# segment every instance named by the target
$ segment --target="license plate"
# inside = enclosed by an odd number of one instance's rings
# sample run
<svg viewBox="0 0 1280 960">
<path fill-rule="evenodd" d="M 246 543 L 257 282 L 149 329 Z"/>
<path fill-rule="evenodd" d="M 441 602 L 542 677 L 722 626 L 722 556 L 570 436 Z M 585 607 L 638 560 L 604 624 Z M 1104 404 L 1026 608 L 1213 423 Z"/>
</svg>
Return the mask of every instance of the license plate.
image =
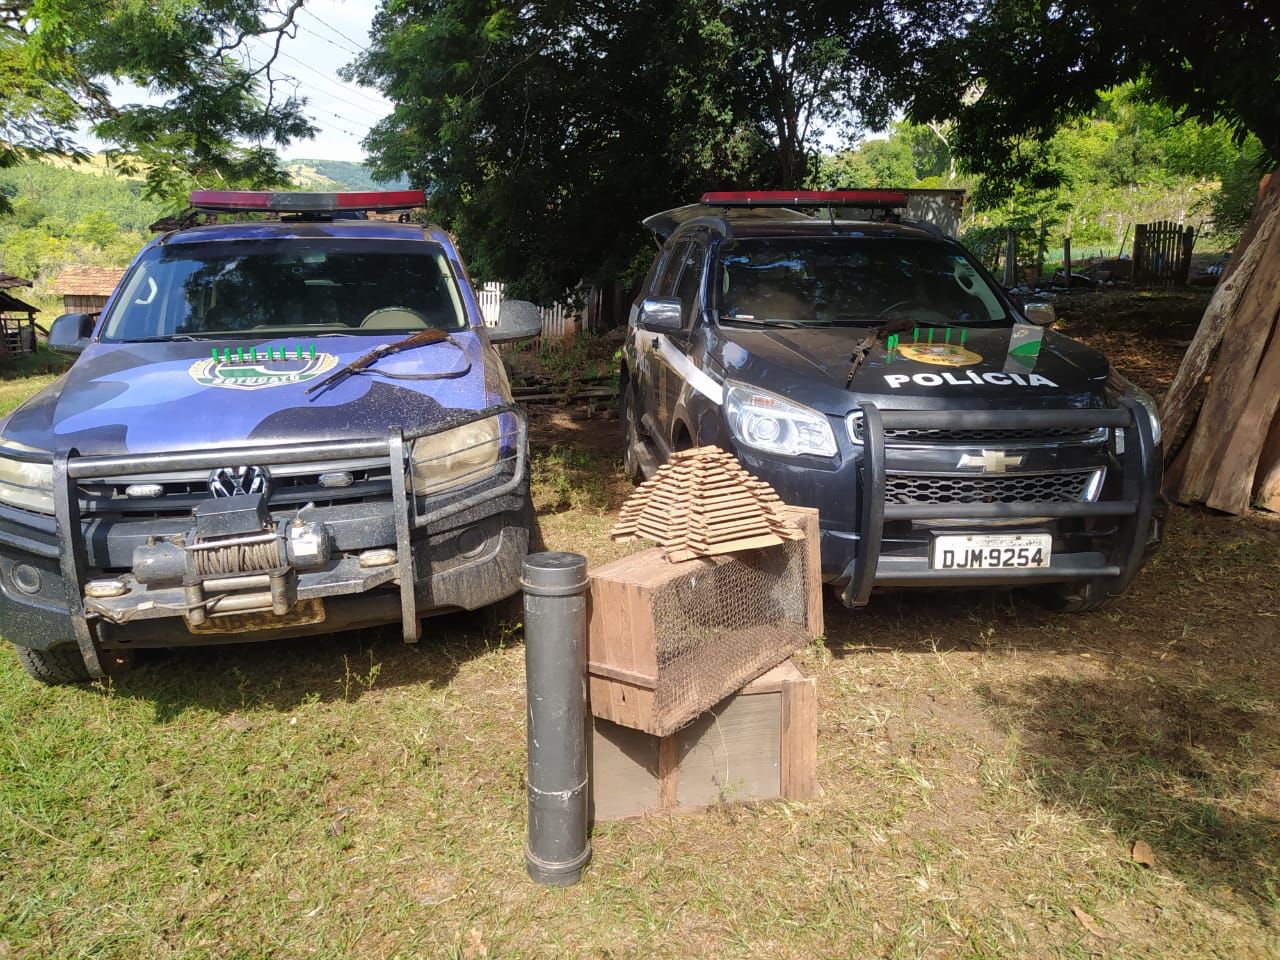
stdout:
<svg viewBox="0 0 1280 960">
<path fill-rule="evenodd" d="M 978 570 L 1040 568 L 1050 566 L 1052 538 L 1048 533 L 1024 533 L 1020 534 L 960 535 L 943 535 L 935 537 L 932 547 L 931 567 L 938 570 Z"/>
<path fill-rule="evenodd" d="M 187 629 L 193 634 L 225 635 L 314 624 L 324 622 L 326 615 L 322 599 L 316 598 L 297 602 L 287 613 L 280 615 L 268 612 L 240 613 L 208 618 L 204 623 L 196 625 L 187 622 Z"/>
</svg>

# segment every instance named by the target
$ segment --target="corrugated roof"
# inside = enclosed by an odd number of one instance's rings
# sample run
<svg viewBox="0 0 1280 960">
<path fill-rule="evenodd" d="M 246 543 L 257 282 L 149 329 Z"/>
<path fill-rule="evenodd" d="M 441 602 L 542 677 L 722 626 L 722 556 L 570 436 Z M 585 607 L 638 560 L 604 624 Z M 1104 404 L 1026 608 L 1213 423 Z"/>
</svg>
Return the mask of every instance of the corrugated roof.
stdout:
<svg viewBox="0 0 1280 960">
<path fill-rule="evenodd" d="M 125 273 L 125 269 L 82 266 L 67 267 L 52 284 L 51 291 L 58 296 L 92 296 L 109 297 Z"/>
<path fill-rule="evenodd" d="M 32 287 L 32 281 L 13 275 L 0 272 L 0 290 L 17 288 L 22 287 Z"/>
</svg>

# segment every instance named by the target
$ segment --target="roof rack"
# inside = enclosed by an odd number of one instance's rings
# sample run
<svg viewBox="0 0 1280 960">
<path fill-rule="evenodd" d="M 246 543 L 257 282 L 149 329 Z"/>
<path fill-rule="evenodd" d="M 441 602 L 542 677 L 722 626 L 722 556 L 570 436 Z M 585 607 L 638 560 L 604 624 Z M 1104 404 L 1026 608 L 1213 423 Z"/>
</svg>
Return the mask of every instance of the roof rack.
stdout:
<svg viewBox="0 0 1280 960">
<path fill-rule="evenodd" d="M 700 203 L 705 206 L 734 207 L 783 207 L 792 208 L 815 207 L 854 207 L 866 209 L 901 209 L 907 206 L 907 195 L 905 191 L 883 190 L 845 190 L 841 191 L 739 191 L 707 192 L 702 197 Z"/>
</svg>

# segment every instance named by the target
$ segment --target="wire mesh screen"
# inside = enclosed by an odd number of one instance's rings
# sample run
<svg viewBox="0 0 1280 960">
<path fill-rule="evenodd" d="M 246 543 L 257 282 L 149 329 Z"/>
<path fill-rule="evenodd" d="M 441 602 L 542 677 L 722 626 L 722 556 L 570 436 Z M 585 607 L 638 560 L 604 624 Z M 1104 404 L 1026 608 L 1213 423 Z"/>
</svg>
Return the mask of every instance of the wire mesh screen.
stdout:
<svg viewBox="0 0 1280 960">
<path fill-rule="evenodd" d="M 652 607 L 658 676 L 653 713 L 654 724 L 661 736 L 674 731 L 762 673 L 777 665 L 810 640 L 807 628 L 808 585 L 820 572 L 811 569 L 805 540 L 718 558 L 713 567 L 698 563 L 698 570 L 668 583 L 654 594 Z"/>
</svg>

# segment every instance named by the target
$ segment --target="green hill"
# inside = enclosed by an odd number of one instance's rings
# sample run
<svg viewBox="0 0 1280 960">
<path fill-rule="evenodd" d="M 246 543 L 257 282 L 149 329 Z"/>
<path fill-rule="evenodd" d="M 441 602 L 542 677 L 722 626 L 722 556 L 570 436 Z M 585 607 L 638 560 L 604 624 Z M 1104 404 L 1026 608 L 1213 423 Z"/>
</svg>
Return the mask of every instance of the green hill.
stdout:
<svg viewBox="0 0 1280 960">
<path fill-rule="evenodd" d="M 298 159 L 285 162 L 285 167 L 299 188 L 318 191 L 351 190 L 360 191 L 386 189 L 406 189 L 409 185 L 405 177 L 387 184 L 375 181 L 365 164 L 344 161 L 317 159 Z"/>
</svg>

